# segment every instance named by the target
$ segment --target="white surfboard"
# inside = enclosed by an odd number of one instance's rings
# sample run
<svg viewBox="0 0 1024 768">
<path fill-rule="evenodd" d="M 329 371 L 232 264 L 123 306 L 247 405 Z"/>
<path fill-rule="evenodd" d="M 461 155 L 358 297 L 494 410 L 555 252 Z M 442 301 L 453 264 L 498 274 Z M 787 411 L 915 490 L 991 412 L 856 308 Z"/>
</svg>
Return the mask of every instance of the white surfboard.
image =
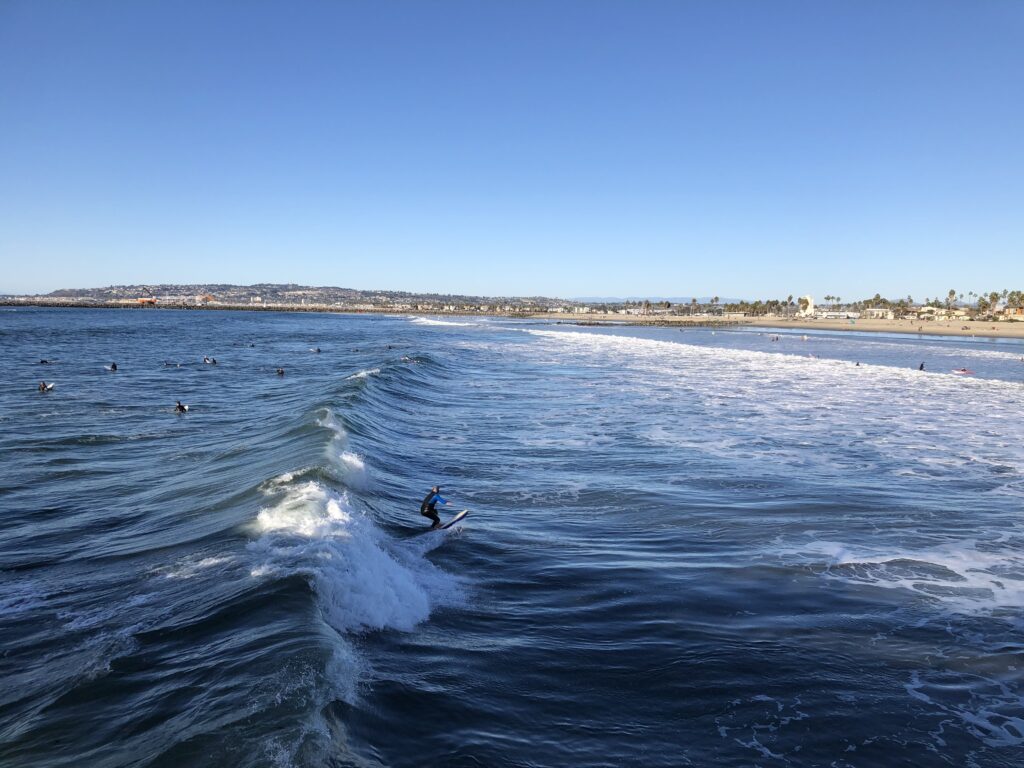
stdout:
<svg viewBox="0 0 1024 768">
<path fill-rule="evenodd" d="M 469 510 L 463 510 L 455 515 L 455 516 L 446 523 L 435 530 L 441 530 L 446 529 L 465 518 L 469 514 Z"/>
</svg>

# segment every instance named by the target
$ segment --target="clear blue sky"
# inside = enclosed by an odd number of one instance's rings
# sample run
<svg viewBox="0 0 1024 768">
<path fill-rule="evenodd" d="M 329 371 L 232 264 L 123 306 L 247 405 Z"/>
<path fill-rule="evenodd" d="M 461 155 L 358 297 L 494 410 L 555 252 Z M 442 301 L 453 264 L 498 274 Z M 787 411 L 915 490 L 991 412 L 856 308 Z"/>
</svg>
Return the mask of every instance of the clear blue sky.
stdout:
<svg viewBox="0 0 1024 768">
<path fill-rule="evenodd" d="M 846 298 L 1024 287 L 1024 3 L 1017 0 L 908 1 L 616 0 L 217 2 L 0 0 L 0 293 L 145 282 L 285 282 L 480 294 L 776 296 L 836 293 Z"/>
</svg>

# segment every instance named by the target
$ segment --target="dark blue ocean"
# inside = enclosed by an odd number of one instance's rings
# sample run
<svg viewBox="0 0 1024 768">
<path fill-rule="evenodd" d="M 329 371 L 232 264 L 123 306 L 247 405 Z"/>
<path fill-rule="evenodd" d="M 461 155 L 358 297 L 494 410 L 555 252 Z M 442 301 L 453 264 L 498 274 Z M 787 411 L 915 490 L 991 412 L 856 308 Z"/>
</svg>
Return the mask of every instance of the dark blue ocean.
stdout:
<svg viewBox="0 0 1024 768">
<path fill-rule="evenodd" d="M 0 617 L 0 766 L 95 767 L 387 766 L 526 767 L 549 766 L 1014 766 L 1024 762 L 1024 344 L 961 339 L 782 333 L 753 330 L 598 329 L 525 321 L 157 310 L 57 310 L 0 308 Z M 435 482 L 467 520 L 446 532 L 427 532 L 419 501 Z"/>
</svg>

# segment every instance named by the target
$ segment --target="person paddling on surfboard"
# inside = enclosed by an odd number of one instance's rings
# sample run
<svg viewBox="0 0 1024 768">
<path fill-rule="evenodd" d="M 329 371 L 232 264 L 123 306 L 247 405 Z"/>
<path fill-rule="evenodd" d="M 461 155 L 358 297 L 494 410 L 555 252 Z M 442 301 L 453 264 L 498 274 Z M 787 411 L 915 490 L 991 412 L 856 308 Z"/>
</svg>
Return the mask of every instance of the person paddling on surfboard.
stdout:
<svg viewBox="0 0 1024 768">
<path fill-rule="evenodd" d="M 436 528 L 441 526 L 441 522 L 436 509 L 437 502 L 448 505 L 450 502 L 440 496 L 440 486 L 433 486 L 421 503 L 420 510 L 420 514 L 432 520 L 433 524 L 430 528 Z"/>
</svg>

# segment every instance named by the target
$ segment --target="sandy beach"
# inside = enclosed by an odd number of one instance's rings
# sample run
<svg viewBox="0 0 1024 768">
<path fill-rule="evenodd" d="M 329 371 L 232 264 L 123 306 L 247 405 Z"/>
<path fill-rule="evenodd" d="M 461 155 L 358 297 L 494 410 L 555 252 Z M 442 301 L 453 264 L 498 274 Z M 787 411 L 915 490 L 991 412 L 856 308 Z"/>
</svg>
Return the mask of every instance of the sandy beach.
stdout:
<svg viewBox="0 0 1024 768">
<path fill-rule="evenodd" d="M 965 321 L 961 319 L 946 321 L 890 320 L 829 320 L 766 318 L 749 318 L 749 324 L 754 326 L 793 329 L 809 329 L 833 331 L 878 332 L 924 335 L 947 335 L 952 336 L 1024 339 L 1024 322 Z"/>
<path fill-rule="evenodd" d="M 670 325 L 683 327 L 726 326 L 742 325 L 790 330 L 802 329 L 839 332 L 854 332 L 895 333 L 919 335 L 938 335 L 1016 339 L 1024 339 L 1024 322 L 951 320 L 946 321 L 892 320 L 825 320 L 775 317 L 715 318 L 703 316 L 680 316 L 668 315 L 630 316 L 594 313 L 583 315 L 561 316 L 561 321 L 569 323 L 597 323 L 614 322 L 632 325 Z M 534 316 L 552 318 L 551 314 Z"/>
</svg>

